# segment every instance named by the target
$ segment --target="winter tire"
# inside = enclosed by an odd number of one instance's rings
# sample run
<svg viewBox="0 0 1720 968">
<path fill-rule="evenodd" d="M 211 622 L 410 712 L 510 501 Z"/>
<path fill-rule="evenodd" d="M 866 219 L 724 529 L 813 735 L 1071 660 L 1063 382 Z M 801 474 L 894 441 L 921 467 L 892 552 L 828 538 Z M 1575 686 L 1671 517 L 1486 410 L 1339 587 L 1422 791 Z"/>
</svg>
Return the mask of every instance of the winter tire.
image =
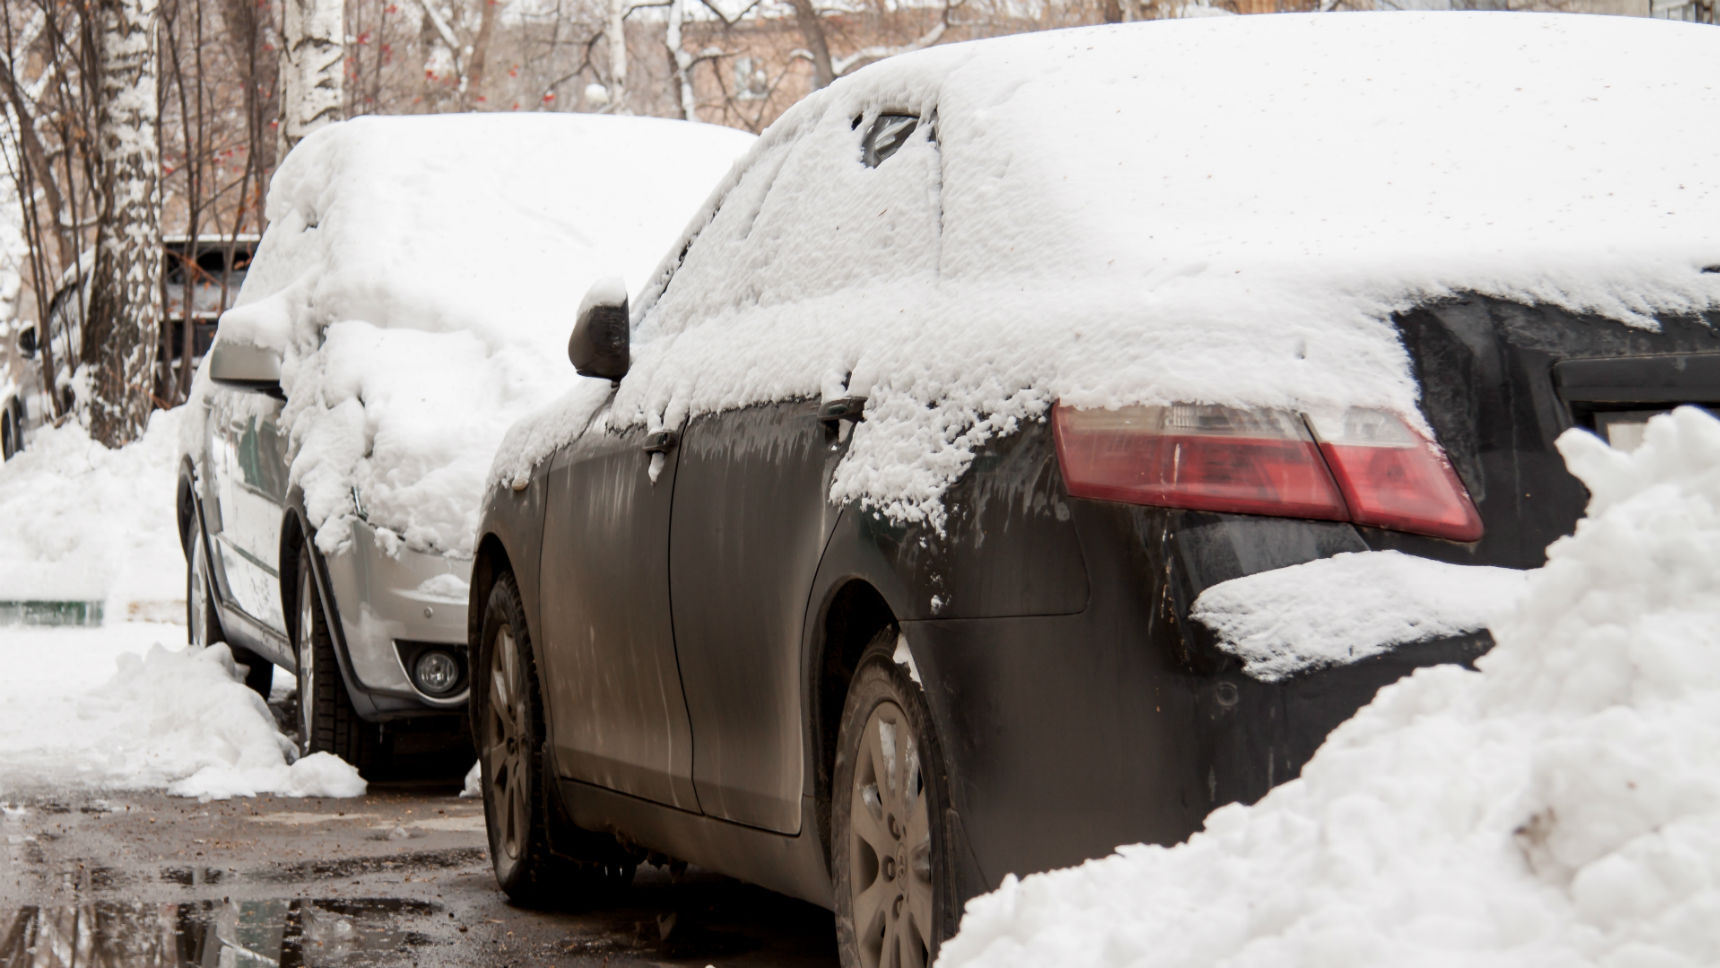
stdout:
<svg viewBox="0 0 1720 968">
<path fill-rule="evenodd" d="M 224 641 L 224 636 L 214 602 L 213 586 L 206 541 L 197 512 L 193 510 L 187 549 L 187 641 L 190 646 L 203 647 Z M 244 684 L 267 700 L 271 691 L 274 665 L 247 649 L 228 643 L 234 663 L 244 669 Z"/>
<path fill-rule="evenodd" d="M 472 698 L 488 841 L 497 882 L 513 903 L 535 907 L 557 902 L 582 901 L 626 886 L 633 877 L 635 865 L 615 859 L 605 862 L 572 860 L 552 853 L 549 833 L 550 811 L 542 696 L 517 584 L 511 574 L 503 573 L 494 585 L 486 603 L 478 646 L 474 653 Z"/>
<path fill-rule="evenodd" d="M 20 429 L 17 424 L 12 409 L 6 408 L 0 415 L 0 460 L 8 461 L 23 449 Z"/>
<path fill-rule="evenodd" d="M 923 968 L 934 962 L 939 946 L 953 929 L 953 903 L 949 901 L 946 814 L 948 781 L 921 688 L 893 658 L 898 633 L 891 628 L 877 636 L 862 656 L 848 692 L 837 741 L 832 799 L 832 861 L 839 951 L 843 968 Z"/>
<path fill-rule="evenodd" d="M 360 718 L 352 704 L 339 668 L 322 601 L 307 549 L 298 559 L 298 620 L 294 628 L 299 697 L 300 747 L 303 754 L 329 751 L 366 774 L 379 759 L 380 738 L 376 727 Z"/>
</svg>

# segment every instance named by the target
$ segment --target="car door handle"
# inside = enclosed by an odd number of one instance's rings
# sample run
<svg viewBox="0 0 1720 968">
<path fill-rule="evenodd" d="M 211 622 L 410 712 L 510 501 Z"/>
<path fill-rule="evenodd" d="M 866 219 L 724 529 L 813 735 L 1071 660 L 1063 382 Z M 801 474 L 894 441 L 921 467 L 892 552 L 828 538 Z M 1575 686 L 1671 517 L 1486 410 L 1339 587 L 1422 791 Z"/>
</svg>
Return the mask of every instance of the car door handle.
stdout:
<svg viewBox="0 0 1720 968">
<path fill-rule="evenodd" d="M 646 436 L 643 450 L 647 453 L 653 454 L 666 453 L 674 448 L 678 442 L 678 436 L 676 432 L 671 430 L 662 430 L 650 433 Z"/>
<path fill-rule="evenodd" d="M 866 398 L 862 396 L 852 396 L 823 401 L 818 408 L 817 417 L 819 422 L 833 426 L 843 421 L 857 422 L 864 419 L 864 410 Z"/>
</svg>

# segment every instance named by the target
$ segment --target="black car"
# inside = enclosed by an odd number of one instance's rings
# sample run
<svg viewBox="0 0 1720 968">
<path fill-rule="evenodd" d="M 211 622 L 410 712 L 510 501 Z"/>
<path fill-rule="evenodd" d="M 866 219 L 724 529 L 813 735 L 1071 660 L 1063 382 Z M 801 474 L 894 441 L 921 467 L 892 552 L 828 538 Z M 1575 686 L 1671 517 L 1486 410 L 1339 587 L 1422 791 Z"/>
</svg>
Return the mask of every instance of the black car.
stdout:
<svg viewBox="0 0 1720 968">
<path fill-rule="evenodd" d="M 1454 564 L 1536 568 L 1548 543 L 1572 528 L 1586 500 L 1552 443 L 1572 426 L 1616 435 L 1674 404 L 1720 401 L 1720 314 L 1666 313 L 1650 326 L 1459 287 L 1403 302 L 1379 321 L 1383 337 L 1421 399 L 1407 414 L 1365 405 L 1338 412 L 1197 398 L 1075 406 L 1066 387 L 1024 419 L 998 422 L 940 496 L 942 515 L 916 518 L 843 484 L 844 462 L 880 419 L 906 420 L 938 403 L 901 404 L 902 377 L 835 373 L 822 391 L 705 393 L 709 383 L 747 373 L 763 385 L 800 335 L 844 336 L 818 318 L 863 300 L 866 268 L 924 256 L 957 278 L 948 248 L 915 246 L 901 225 L 924 211 L 937 238 L 954 239 L 979 196 L 973 186 L 1021 158 L 980 173 L 958 162 L 962 138 L 988 129 L 955 113 L 977 99 L 958 73 L 1028 59 L 1036 43 L 1074 63 L 1096 47 L 1098 64 L 1137 44 L 1141 64 L 1180 45 L 1313 31 L 1299 18 L 1261 18 L 1252 25 L 1161 26 L 984 43 L 888 63 L 805 101 L 768 133 L 637 304 L 594 293 L 573 332 L 569 354 L 580 373 L 614 383 L 593 411 L 558 410 L 560 446 L 502 467 L 485 503 L 469 609 L 475 717 L 495 875 L 510 897 L 526 902 L 623 883 L 641 860 L 682 859 L 833 908 L 845 965 L 927 965 L 958 924 L 963 903 L 1003 878 L 1102 857 L 1120 843 L 1179 843 L 1219 805 L 1254 801 L 1301 769 L 1328 733 L 1385 685 L 1422 665 L 1475 660 L 1492 642 L 1484 630 L 1406 644 L 1376 656 L 1267 682 L 1252 676 L 1190 612 L 1201 592 L 1230 580 L 1350 552 L 1393 551 Z M 1329 29 L 1378 36 L 1380 50 L 1430 34 L 1429 64 L 1465 42 L 1425 20 L 1357 17 Z M 827 247 L 768 255 L 782 225 L 840 218 Z M 852 196 L 896 164 L 934 180 L 924 197 Z M 837 280 L 801 301 L 771 294 L 786 257 Z M 1565 21 L 1458 18 L 1451 29 L 1505 30 Z M 702 318 L 689 279 L 739 295 Z M 1321 350 L 1296 344 L 1283 357 L 1290 370 Z M 977 342 L 970 368 L 1004 367 Z M 754 367 L 712 360 L 714 346 Z"/>
</svg>

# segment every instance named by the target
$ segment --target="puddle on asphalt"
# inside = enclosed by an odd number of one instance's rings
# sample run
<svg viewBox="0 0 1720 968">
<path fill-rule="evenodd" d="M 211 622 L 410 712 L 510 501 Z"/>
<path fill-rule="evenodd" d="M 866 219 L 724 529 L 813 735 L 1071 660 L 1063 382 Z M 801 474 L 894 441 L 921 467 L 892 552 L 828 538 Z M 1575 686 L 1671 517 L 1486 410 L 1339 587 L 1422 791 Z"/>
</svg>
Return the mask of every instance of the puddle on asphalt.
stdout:
<svg viewBox="0 0 1720 968">
<path fill-rule="evenodd" d="M 96 901 L 60 907 L 26 906 L 0 912 L 0 966 L 7 968 L 79 968 L 86 965 L 110 968 L 306 968 L 411 963 L 410 951 L 432 941 L 403 922 L 437 913 L 440 907 L 427 902 L 392 899 L 364 900 L 288 900 L 151 903 Z"/>
</svg>

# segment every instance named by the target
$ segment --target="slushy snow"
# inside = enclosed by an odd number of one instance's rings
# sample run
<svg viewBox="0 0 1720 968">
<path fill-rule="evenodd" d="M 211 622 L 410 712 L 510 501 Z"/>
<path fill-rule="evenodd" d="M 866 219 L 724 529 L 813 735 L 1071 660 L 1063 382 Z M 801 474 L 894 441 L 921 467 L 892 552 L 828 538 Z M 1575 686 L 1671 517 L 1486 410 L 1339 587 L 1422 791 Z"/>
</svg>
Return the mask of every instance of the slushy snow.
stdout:
<svg viewBox="0 0 1720 968">
<path fill-rule="evenodd" d="M 1276 681 L 1304 671 L 1362 660 L 1400 645 L 1480 630 L 1511 609 L 1523 589 L 1524 573 L 1511 568 L 1454 565 L 1388 550 L 1343 554 L 1229 580 L 1208 588 L 1196 600 L 1189 615 L 1214 631 L 1220 648 L 1244 660 L 1244 672 L 1263 681 Z"/>
<path fill-rule="evenodd" d="M 1220 966 L 1711 966 L 1720 963 L 1720 550 L 1720 421 L 1687 407 L 1650 421 L 1642 448 L 1627 455 L 1576 429 L 1559 438 L 1567 464 L 1593 495 L 1574 536 L 1554 542 L 1514 613 L 1493 625 L 1498 646 L 1471 671 L 1455 666 L 1426 668 L 1390 687 L 1333 734 L 1297 778 L 1255 804 L 1215 810 L 1203 831 L 1179 847 L 1133 846 L 1080 867 L 1005 881 L 998 891 L 970 902 L 960 933 L 942 949 L 940 968 Z"/>
<path fill-rule="evenodd" d="M 367 786 L 354 768 L 328 753 L 294 760 L 291 741 L 279 732 L 261 697 L 243 685 L 225 644 L 201 650 L 184 647 L 184 626 L 134 623 L 87 629 L 0 627 L 0 661 L 8 671 L 0 680 L 0 793 L 31 788 L 163 789 L 174 795 L 215 798 L 271 793 L 289 796 L 360 796 Z"/>
<path fill-rule="evenodd" d="M 272 348 L 284 354 L 282 379 L 291 452 L 290 482 L 303 487 L 307 512 L 325 554 L 345 548 L 359 503 L 386 543 L 457 555 L 470 553 L 484 478 L 506 426 L 563 393 L 577 380 L 566 356 L 566 343 L 587 287 L 603 278 L 611 287 L 641 283 L 711 188 L 754 139 L 732 129 L 655 119 L 547 114 L 366 117 L 322 128 L 294 148 L 270 182 L 268 226 L 234 307 L 221 318 L 220 340 Z M 210 394 L 205 372 L 200 372 L 190 409 L 214 402 L 210 420 L 243 419 L 268 403 L 253 393 Z M 187 423 L 184 448 L 199 453 L 204 427 L 200 415 Z"/>
<path fill-rule="evenodd" d="M 867 410 L 831 483 L 830 499 L 876 509 L 896 522 L 942 522 L 942 495 L 988 441 L 1042 417 L 1055 399 L 1086 408 L 1195 402 L 1318 413 L 1363 406 L 1394 412 L 1427 431 L 1392 313 L 1463 291 L 1602 314 L 1636 327 L 1720 304 L 1720 239 L 1719 128 L 1689 122 L 1720 113 L 1720 34 L 1706 27 L 1631 18 L 1398 13 L 1219 18 L 1052 31 L 943 46 L 881 61 L 805 99 L 781 116 L 707 207 L 684 259 L 676 245 L 635 305 L 634 366 L 596 426 L 679 427 L 689 416 L 795 398 L 865 396 Z M 510 484 L 586 421 L 522 429 L 498 454 L 496 477 Z M 900 148 L 873 169 L 862 162 L 862 139 L 884 113 L 922 117 Z M 540 424 L 589 411 L 570 404 Z"/>
</svg>

